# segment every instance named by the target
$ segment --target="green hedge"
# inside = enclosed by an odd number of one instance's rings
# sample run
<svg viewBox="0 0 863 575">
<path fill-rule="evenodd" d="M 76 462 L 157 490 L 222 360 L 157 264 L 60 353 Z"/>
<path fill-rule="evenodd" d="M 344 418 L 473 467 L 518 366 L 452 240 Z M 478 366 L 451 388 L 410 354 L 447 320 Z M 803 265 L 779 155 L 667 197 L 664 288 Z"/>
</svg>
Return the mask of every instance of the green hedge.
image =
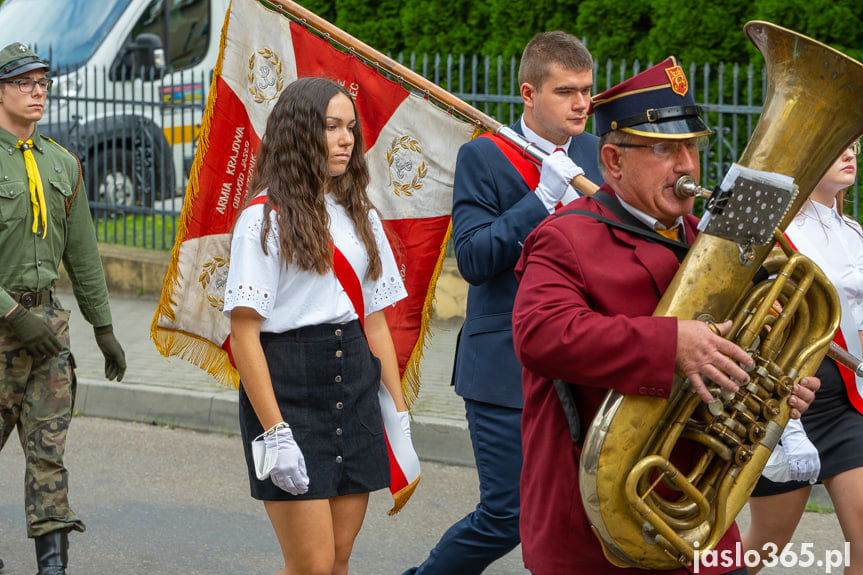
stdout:
<svg viewBox="0 0 863 575">
<path fill-rule="evenodd" d="M 418 2 L 403 0 L 301 0 L 300 3 L 376 49 L 385 53 L 416 52 L 517 56 L 533 34 L 542 30 L 562 29 L 584 39 L 596 59 L 659 61 L 672 54 L 682 61 L 698 63 L 747 62 L 758 54 L 742 33 L 742 25 L 749 20 L 762 19 L 790 28 L 822 41 L 859 60 L 863 58 L 863 3 L 859 0 L 694 0 L 629 0 L 623 3 L 604 0 L 425 0 Z"/>
</svg>

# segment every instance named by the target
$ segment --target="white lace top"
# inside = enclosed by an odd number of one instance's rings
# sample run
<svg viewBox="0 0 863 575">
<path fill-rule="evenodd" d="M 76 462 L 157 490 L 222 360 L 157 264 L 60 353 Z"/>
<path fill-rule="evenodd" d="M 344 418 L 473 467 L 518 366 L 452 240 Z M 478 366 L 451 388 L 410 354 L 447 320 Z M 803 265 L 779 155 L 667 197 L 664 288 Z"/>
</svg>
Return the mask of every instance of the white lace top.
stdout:
<svg viewBox="0 0 863 575">
<path fill-rule="evenodd" d="M 843 218 L 835 209 L 813 201 L 807 201 L 800 213 L 794 218 L 786 230 L 787 235 L 800 251 L 813 260 L 821 268 L 838 291 L 842 292 L 846 298 L 858 329 L 863 331 L 863 231 L 858 223 L 848 218 Z"/>
<path fill-rule="evenodd" d="M 286 266 L 281 256 L 278 238 L 278 226 L 275 212 L 270 214 L 273 224 L 267 239 L 267 256 L 261 248 L 260 235 L 263 218 L 263 204 L 249 206 L 241 213 L 234 229 L 231 246 L 231 260 L 225 287 L 224 312 L 227 316 L 236 307 L 252 308 L 263 317 L 262 332 L 279 333 L 305 326 L 326 323 L 344 323 L 357 318 L 353 305 L 332 270 L 323 275 L 310 271 L 299 270 L 294 264 Z M 369 260 L 355 227 L 344 208 L 328 195 L 327 204 L 330 220 L 330 234 L 334 243 L 347 259 L 361 281 L 366 316 L 406 297 L 407 293 L 379 216 L 375 210 L 370 211 L 369 216 L 382 263 L 382 276 L 376 280 L 368 280 L 365 276 Z"/>
</svg>

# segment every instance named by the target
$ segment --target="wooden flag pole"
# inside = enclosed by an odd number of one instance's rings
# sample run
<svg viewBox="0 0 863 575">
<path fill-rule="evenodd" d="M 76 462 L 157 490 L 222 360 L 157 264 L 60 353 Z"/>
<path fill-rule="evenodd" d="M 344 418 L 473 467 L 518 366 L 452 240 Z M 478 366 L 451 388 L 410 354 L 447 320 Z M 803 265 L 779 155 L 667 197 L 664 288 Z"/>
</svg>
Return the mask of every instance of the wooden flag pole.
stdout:
<svg viewBox="0 0 863 575">
<path fill-rule="evenodd" d="M 416 91 L 450 111 L 458 114 L 482 129 L 495 133 L 521 152 L 523 156 L 541 165 L 547 154 L 513 130 L 401 64 L 397 62 L 340 29 L 314 13 L 290 0 L 264 0 L 272 7 L 300 24 L 312 29 L 322 36 L 336 43 L 365 60 L 372 66 L 384 71 L 399 83 L 407 84 Z M 583 194 L 592 195 L 599 187 L 583 175 L 578 175 L 570 183 Z"/>
</svg>

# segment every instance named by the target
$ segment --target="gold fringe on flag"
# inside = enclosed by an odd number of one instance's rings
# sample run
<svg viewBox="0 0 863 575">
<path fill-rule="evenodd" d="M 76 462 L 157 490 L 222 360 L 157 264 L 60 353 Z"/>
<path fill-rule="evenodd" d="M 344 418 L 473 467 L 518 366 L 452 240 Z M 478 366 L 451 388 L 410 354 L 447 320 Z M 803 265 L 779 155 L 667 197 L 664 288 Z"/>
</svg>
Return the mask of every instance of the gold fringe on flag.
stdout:
<svg viewBox="0 0 863 575">
<path fill-rule="evenodd" d="M 431 338 L 433 334 L 431 330 L 432 318 L 434 308 L 436 287 L 446 256 L 446 247 L 451 237 L 452 229 L 451 218 L 441 245 L 438 259 L 432 273 L 427 290 L 421 315 L 421 324 L 417 340 L 405 366 L 402 378 L 402 388 L 406 404 L 409 410 L 418 397 L 421 385 L 420 378 L 420 363 L 423 357 L 426 344 Z"/>
</svg>

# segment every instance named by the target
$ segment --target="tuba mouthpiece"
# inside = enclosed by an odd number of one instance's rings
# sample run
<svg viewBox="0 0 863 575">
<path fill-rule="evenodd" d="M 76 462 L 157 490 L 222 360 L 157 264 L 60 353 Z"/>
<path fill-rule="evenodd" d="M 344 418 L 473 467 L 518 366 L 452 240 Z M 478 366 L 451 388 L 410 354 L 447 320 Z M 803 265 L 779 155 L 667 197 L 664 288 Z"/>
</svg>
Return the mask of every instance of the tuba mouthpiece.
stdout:
<svg viewBox="0 0 863 575">
<path fill-rule="evenodd" d="M 692 177 L 687 175 L 683 175 L 675 183 L 674 190 L 676 195 L 682 199 L 687 199 L 692 197 L 696 197 L 704 199 L 709 199 L 712 193 L 711 191 L 698 185 Z"/>
</svg>

